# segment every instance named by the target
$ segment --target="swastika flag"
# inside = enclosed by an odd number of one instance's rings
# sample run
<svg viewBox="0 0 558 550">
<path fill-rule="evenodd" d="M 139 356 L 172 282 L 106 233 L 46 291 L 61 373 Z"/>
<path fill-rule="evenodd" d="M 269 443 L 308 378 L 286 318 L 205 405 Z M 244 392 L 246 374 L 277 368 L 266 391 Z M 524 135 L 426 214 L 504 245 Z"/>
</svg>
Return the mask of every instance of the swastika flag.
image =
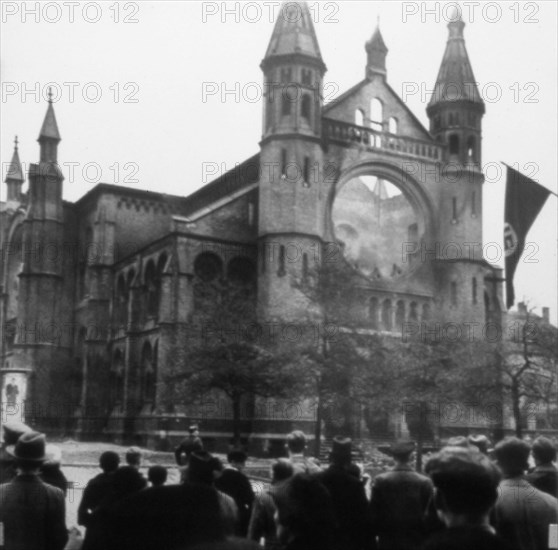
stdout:
<svg viewBox="0 0 558 550">
<path fill-rule="evenodd" d="M 508 309 L 514 304 L 515 298 L 513 283 L 514 275 L 525 246 L 527 234 L 549 195 L 550 191 L 507 165 L 507 177 L 504 222 L 504 238 L 506 285 L 506 305 Z"/>
</svg>

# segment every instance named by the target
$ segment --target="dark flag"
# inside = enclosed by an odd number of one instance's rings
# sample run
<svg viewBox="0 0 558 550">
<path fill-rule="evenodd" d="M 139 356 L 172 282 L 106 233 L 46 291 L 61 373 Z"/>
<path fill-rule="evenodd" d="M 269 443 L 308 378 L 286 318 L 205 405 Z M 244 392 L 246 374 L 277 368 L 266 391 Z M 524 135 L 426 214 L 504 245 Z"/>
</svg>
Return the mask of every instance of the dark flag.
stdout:
<svg viewBox="0 0 558 550">
<path fill-rule="evenodd" d="M 513 284 L 513 280 L 517 265 L 525 247 L 525 243 L 528 232 L 543 206 L 550 192 L 545 188 L 507 165 L 507 180 L 506 189 L 504 235 L 505 266 L 506 274 L 506 304 L 509 309 L 514 303 L 515 298 Z"/>
</svg>

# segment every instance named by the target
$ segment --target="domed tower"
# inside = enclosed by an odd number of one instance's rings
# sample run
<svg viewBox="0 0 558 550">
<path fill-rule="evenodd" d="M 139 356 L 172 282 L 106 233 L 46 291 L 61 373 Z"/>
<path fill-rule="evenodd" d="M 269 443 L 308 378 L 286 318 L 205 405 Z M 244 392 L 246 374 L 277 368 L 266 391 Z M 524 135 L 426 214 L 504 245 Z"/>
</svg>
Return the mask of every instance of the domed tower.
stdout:
<svg viewBox="0 0 558 550">
<path fill-rule="evenodd" d="M 484 322 L 484 271 L 486 264 L 482 255 L 482 185 L 484 181 L 481 160 L 481 122 L 486 108 L 479 93 L 465 44 L 463 33 L 465 24 L 457 13 L 448 24 L 449 34 L 446 47 L 432 97 L 427 107 L 431 133 L 435 139 L 445 145 L 445 154 L 441 167 L 441 177 L 438 191 L 439 203 L 437 250 L 441 292 L 439 296 L 446 318 Z"/>
<path fill-rule="evenodd" d="M 260 256 L 259 269 L 259 293 L 260 315 L 263 319 L 292 317 L 300 319 L 300 309 L 294 301 L 303 298 L 291 289 L 292 278 L 302 277 L 319 254 L 323 232 L 323 221 L 319 215 L 323 174 L 322 166 L 321 123 L 323 99 L 323 78 L 326 68 L 322 58 L 308 6 L 303 2 L 284 2 L 281 7 L 261 68 L 264 74 L 264 91 L 263 134 L 260 147 L 259 226 Z"/>
<path fill-rule="evenodd" d="M 381 75 L 385 78 L 387 72 L 386 69 L 386 58 L 388 51 L 379 28 L 379 22 L 370 40 L 365 43 L 365 50 L 367 54 L 367 62 L 365 76 L 366 78 L 370 79 L 377 75 Z"/>
<path fill-rule="evenodd" d="M 7 202 L 20 202 L 22 197 L 22 186 L 24 182 L 24 177 L 18 150 L 18 139 L 16 135 L 14 142 L 14 150 L 11 162 L 9 166 L 5 181 L 7 188 Z"/>
</svg>

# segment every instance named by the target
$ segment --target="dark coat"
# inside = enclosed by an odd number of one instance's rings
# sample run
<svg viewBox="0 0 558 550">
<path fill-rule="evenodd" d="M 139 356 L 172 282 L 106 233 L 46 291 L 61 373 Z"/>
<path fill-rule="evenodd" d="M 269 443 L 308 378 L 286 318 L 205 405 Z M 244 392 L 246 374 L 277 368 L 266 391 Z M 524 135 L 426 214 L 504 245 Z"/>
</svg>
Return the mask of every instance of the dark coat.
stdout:
<svg viewBox="0 0 558 550">
<path fill-rule="evenodd" d="M 468 527 L 464 526 L 445 529 L 431 536 L 421 548 L 421 550 L 517 550 L 502 538 L 486 529 L 475 527 Z"/>
<path fill-rule="evenodd" d="M 534 468 L 533 471 L 526 476 L 528 482 L 539 490 L 549 494 L 558 499 L 558 472 L 555 466 L 551 463 L 549 464 L 541 465 Z"/>
<path fill-rule="evenodd" d="M 0 484 L 7 483 L 12 480 L 16 477 L 17 473 L 14 463 L 14 459 L 12 455 L 8 454 L 5 447 L 0 447 Z"/>
<path fill-rule="evenodd" d="M 316 476 L 326 488 L 331 496 L 337 522 L 339 547 L 348 550 L 374 549 L 367 512 L 368 503 L 363 485 L 357 478 L 347 472 L 341 467 L 330 465 L 327 469 Z"/>
<path fill-rule="evenodd" d="M 65 505 L 64 496 L 61 490 L 45 483 L 36 475 L 19 475 L 12 481 L 6 484 L 0 485 L 0 521 L 4 526 L 5 548 L 37 550 L 63 550 L 68 538 L 65 522 Z"/>
<path fill-rule="evenodd" d="M 109 496 L 113 489 L 113 481 L 114 473 L 108 473 L 102 472 L 90 480 L 84 490 L 80 504 L 77 513 L 77 520 L 79 525 L 87 526 L 92 513 L 101 503 L 105 499 Z"/>
<path fill-rule="evenodd" d="M 246 537 L 251 514 L 252 505 L 255 497 L 251 484 L 246 475 L 236 469 L 226 468 L 220 477 L 215 481 L 215 488 L 220 491 L 228 495 L 234 500 L 238 510 L 238 522 L 235 534 L 242 537 Z"/>
<path fill-rule="evenodd" d="M 493 524 L 500 536 L 516 546 L 521 550 L 548 550 L 548 528 L 551 523 L 558 523 L 558 500 L 548 494 L 538 490 L 530 484 L 522 477 L 501 480 L 498 490 L 498 498 L 492 512 Z"/>
<path fill-rule="evenodd" d="M 378 539 L 378 549 L 383 550 L 413 550 L 419 547 L 426 537 L 426 531 L 424 518 L 427 507 L 433 493 L 433 486 L 431 480 L 427 477 L 414 471 L 410 466 L 397 466 L 390 471 L 379 475 L 374 479 L 370 505 L 370 514 L 374 532 Z"/>
<path fill-rule="evenodd" d="M 59 464 L 49 464 L 45 465 L 41 468 L 40 478 L 46 483 L 53 486 L 58 488 L 63 491 L 64 495 L 67 495 L 68 483 L 67 479 L 61 470 Z"/>
</svg>

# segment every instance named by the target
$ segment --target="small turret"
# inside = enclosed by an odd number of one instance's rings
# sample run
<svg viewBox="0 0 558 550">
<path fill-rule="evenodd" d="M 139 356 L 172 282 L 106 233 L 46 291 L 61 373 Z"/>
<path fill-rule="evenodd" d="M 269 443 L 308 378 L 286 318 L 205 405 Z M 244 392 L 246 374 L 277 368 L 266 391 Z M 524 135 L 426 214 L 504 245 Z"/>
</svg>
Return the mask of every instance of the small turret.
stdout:
<svg viewBox="0 0 558 550">
<path fill-rule="evenodd" d="M 379 28 L 379 19 L 377 26 L 370 40 L 365 43 L 365 50 L 367 54 L 367 62 L 365 76 L 366 78 L 370 79 L 377 75 L 385 77 L 387 73 L 386 68 L 386 58 L 388 50 L 386 46 Z"/>
<path fill-rule="evenodd" d="M 486 108 L 478 89 L 466 48 L 463 33 L 465 25 L 458 11 L 448 24 L 449 34 L 445 51 L 439 71 L 433 94 L 427 108 L 427 113 L 430 119 L 430 130 L 436 140 L 446 144 L 448 154 L 447 161 L 469 166 L 475 170 L 481 165 L 481 120 Z"/>
<path fill-rule="evenodd" d="M 40 162 L 57 162 L 57 150 L 58 144 L 61 140 L 52 103 L 52 92 L 49 87 L 49 92 L 48 107 L 38 140 L 40 147 Z"/>
<path fill-rule="evenodd" d="M 21 201 L 21 193 L 22 185 L 24 181 L 24 177 L 18 151 L 18 139 L 15 135 L 14 146 L 14 150 L 12 158 L 5 181 L 7 185 L 7 201 Z"/>
</svg>

